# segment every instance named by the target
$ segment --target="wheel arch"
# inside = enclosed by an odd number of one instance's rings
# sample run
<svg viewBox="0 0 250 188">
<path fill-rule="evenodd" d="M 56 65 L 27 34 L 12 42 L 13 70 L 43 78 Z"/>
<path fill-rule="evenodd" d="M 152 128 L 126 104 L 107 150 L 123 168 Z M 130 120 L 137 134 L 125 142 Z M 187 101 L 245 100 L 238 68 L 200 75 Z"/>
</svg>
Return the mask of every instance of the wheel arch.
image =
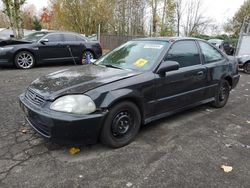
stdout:
<svg viewBox="0 0 250 188">
<path fill-rule="evenodd" d="M 83 50 L 83 54 L 85 52 L 91 52 L 94 56 L 95 59 L 97 56 L 93 49 L 87 48 Z"/>
<path fill-rule="evenodd" d="M 224 80 L 228 81 L 229 84 L 232 89 L 233 84 L 233 80 L 231 76 L 227 75 L 229 76 L 225 76 L 224 79 Z"/>
<path fill-rule="evenodd" d="M 13 63 L 15 67 L 15 62 L 16 56 L 17 54 L 23 51 L 26 51 L 32 54 L 34 58 L 34 64 L 38 63 L 37 62 L 37 59 L 35 54 L 32 50 L 23 48 L 22 49 L 18 49 L 13 55 Z"/>
<path fill-rule="evenodd" d="M 134 103 L 138 108 L 140 112 L 141 116 L 142 123 L 145 116 L 145 110 L 144 106 L 145 106 L 142 98 L 139 93 L 139 92 L 134 91 L 127 89 L 121 89 L 123 90 L 110 91 L 105 98 L 100 106 L 101 108 L 105 108 L 109 109 L 116 105 L 117 104 L 122 102 L 127 101 Z"/>
</svg>

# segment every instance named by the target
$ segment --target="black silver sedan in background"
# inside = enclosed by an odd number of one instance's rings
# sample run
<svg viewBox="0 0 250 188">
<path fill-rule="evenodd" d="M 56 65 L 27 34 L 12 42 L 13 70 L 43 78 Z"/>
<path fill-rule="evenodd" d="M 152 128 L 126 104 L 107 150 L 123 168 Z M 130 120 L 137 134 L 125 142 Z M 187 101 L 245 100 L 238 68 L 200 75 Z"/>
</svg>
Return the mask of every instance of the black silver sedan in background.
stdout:
<svg viewBox="0 0 250 188">
<path fill-rule="evenodd" d="M 84 63 L 87 55 L 88 55 L 90 59 L 97 59 L 102 56 L 102 50 L 99 42 L 90 41 L 86 38 L 81 35 L 76 33 L 64 32 L 36 32 L 26 36 L 20 40 L 4 40 L 0 42 L 0 65 L 14 65 L 18 68 L 25 69 L 31 68 L 37 64 L 44 63 L 63 62 L 67 61 L 71 61 L 77 63 Z"/>
</svg>

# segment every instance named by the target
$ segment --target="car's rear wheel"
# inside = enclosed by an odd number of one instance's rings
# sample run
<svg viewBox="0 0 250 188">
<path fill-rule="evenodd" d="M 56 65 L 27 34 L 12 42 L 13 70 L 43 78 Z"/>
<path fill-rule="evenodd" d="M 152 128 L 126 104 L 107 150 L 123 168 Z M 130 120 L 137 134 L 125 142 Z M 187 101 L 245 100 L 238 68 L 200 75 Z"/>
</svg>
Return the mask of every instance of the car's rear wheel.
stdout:
<svg viewBox="0 0 250 188">
<path fill-rule="evenodd" d="M 112 107 L 104 123 L 100 137 L 101 142 L 106 145 L 113 148 L 117 148 L 122 147 L 128 144 L 133 141 L 138 132 L 140 128 L 141 122 L 141 116 L 140 112 L 138 108 L 134 103 L 127 101 L 126 102 L 122 102 Z"/>
<path fill-rule="evenodd" d="M 27 69 L 32 68 L 35 64 L 35 59 L 34 57 L 30 52 L 26 51 L 22 51 L 18 53 L 17 53 L 15 57 L 15 64 L 17 68 L 23 69 Z"/>
<path fill-rule="evenodd" d="M 215 101 L 213 102 L 212 103 L 213 106 L 217 108 L 221 108 L 225 106 L 228 100 L 230 93 L 230 86 L 228 82 L 229 81 L 223 80 L 219 83 L 219 84 L 218 88 L 216 92 Z"/>
<path fill-rule="evenodd" d="M 244 65 L 244 69 L 245 73 L 250 74 L 250 62 L 249 62 Z"/>
<path fill-rule="evenodd" d="M 94 55 L 91 51 L 87 50 L 83 52 L 82 57 L 82 61 L 81 59 L 82 63 L 81 61 L 82 64 L 86 64 L 87 56 L 89 56 L 89 59 L 90 61 L 94 59 Z"/>
</svg>

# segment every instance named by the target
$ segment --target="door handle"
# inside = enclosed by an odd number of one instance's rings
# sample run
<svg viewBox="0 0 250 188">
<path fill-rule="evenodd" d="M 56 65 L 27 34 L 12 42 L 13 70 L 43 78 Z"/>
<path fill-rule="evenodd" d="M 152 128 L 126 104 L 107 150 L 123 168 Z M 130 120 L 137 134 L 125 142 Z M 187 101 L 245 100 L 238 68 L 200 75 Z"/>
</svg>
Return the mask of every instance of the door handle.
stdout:
<svg viewBox="0 0 250 188">
<path fill-rule="evenodd" d="M 205 74 L 203 73 L 205 72 L 201 71 L 196 74 L 199 76 L 203 76 Z"/>
<path fill-rule="evenodd" d="M 202 80 L 204 77 L 204 72 L 203 71 L 199 71 L 197 74 L 197 78 L 198 80 Z"/>
</svg>

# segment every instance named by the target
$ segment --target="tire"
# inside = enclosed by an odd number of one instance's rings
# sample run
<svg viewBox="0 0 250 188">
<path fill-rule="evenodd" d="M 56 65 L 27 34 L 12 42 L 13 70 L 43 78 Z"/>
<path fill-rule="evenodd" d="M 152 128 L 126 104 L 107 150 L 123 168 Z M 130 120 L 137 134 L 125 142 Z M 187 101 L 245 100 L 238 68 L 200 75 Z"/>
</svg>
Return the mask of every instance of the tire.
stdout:
<svg viewBox="0 0 250 188">
<path fill-rule="evenodd" d="M 86 64 L 86 56 L 89 55 L 91 61 L 92 60 L 93 60 L 95 56 L 94 56 L 93 52 L 92 52 L 88 50 L 87 50 L 83 52 L 81 60 L 81 64 Z"/>
<path fill-rule="evenodd" d="M 17 68 L 22 69 L 29 69 L 33 67 L 34 67 L 35 63 L 35 59 L 32 53 L 31 53 L 27 51 L 22 51 L 18 52 L 15 56 L 15 64 Z"/>
<path fill-rule="evenodd" d="M 216 90 L 215 100 L 216 101 L 212 102 L 212 106 L 216 108 L 221 108 L 225 106 L 228 100 L 230 93 L 230 86 L 228 82 L 229 81 L 223 80 L 221 80 L 221 82 L 219 84 L 217 91 Z"/>
<path fill-rule="evenodd" d="M 250 74 L 250 62 L 249 62 L 245 64 L 244 67 L 244 72 L 248 74 Z"/>
<path fill-rule="evenodd" d="M 138 108 L 134 103 L 127 101 L 126 102 L 122 102 L 117 104 L 111 108 L 103 126 L 100 137 L 100 141 L 104 144 L 112 148 L 119 148 L 129 144 L 130 143 L 134 140 L 140 128 L 141 122 L 141 116 L 140 112 Z"/>
</svg>

